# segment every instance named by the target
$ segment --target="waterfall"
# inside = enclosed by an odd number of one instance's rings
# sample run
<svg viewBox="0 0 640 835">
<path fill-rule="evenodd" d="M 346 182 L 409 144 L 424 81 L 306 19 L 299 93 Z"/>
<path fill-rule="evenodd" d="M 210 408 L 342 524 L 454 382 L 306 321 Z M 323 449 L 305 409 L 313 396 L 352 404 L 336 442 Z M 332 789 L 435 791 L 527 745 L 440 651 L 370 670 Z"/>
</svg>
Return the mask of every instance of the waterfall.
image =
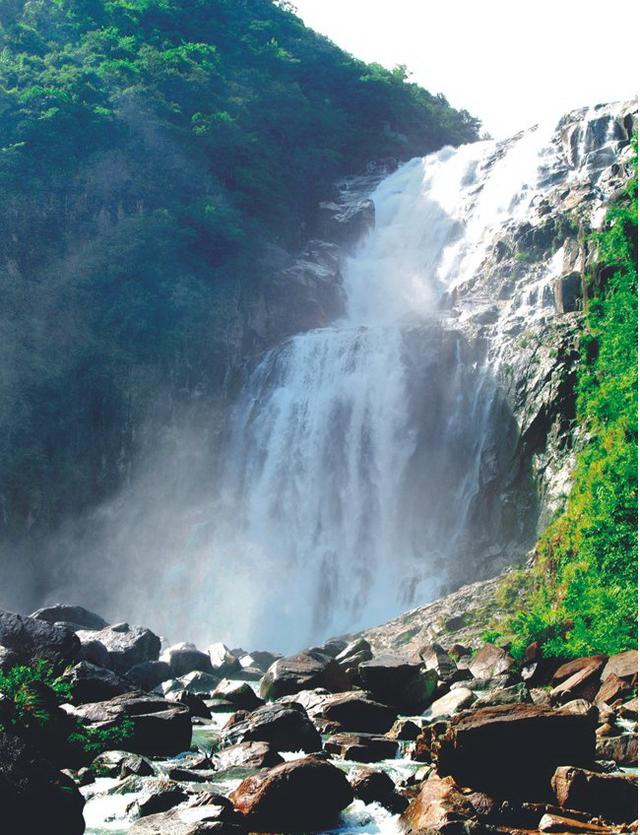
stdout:
<svg viewBox="0 0 640 835">
<path fill-rule="evenodd" d="M 222 608 L 231 634 L 246 635 L 249 622 L 251 640 L 287 649 L 385 619 L 441 590 L 451 575 L 450 567 L 480 533 L 478 498 L 495 454 L 501 400 L 489 367 L 458 331 L 447 327 L 441 301 L 480 267 L 496 226 L 527 210 L 549 135 L 539 128 L 519 137 L 506 148 L 486 141 L 412 160 L 384 180 L 374 192 L 375 227 L 344 265 L 345 316 L 331 326 L 299 334 L 265 354 L 249 377 L 230 417 L 230 437 L 223 480 L 225 526 L 213 539 L 217 558 L 215 609 Z"/>
</svg>

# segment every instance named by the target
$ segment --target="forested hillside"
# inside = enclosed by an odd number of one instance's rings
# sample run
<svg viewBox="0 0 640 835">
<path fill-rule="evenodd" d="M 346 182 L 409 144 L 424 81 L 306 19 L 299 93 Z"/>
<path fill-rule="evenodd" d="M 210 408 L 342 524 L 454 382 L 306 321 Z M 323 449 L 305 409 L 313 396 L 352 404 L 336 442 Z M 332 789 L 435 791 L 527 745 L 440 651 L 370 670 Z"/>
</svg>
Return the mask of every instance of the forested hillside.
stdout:
<svg viewBox="0 0 640 835">
<path fill-rule="evenodd" d="M 240 285 L 259 288 L 258 256 L 268 241 L 295 251 L 309 233 L 314 207 L 337 175 L 362 170 L 369 160 L 389 156 L 403 158 L 476 138 L 478 121 L 406 80 L 402 67 L 392 72 L 356 60 L 305 27 L 284 3 L 249 0 L 7 0 L 0 5 L 0 268 L 3 302 L 0 320 L 2 345 L 0 417 L 0 519 L 6 535 L 20 535 L 26 527 L 54 525 L 65 513 L 93 503 L 118 484 L 135 447 L 136 430 L 162 390 L 172 401 L 214 388 L 225 297 Z"/>
</svg>

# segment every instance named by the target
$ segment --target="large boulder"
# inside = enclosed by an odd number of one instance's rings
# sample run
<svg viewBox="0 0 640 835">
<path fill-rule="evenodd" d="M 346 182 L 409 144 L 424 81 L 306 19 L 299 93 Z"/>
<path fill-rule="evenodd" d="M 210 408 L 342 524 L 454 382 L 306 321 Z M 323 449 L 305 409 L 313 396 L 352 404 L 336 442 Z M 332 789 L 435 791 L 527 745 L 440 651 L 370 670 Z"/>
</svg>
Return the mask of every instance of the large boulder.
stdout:
<svg viewBox="0 0 640 835">
<path fill-rule="evenodd" d="M 438 677 L 435 669 L 425 670 L 422 663 L 412 662 L 400 656 L 381 655 L 360 664 L 359 671 L 364 688 L 371 692 L 375 699 L 409 713 L 420 713 L 427 707 L 434 695 L 438 682 Z"/>
<path fill-rule="evenodd" d="M 469 664 L 469 670 L 474 678 L 481 679 L 487 679 L 510 673 L 515 665 L 515 660 L 503 649 L 492 644 L 486 643 L 479 650 L 475 656 L 473 656 Z"/>
<path fill-rule="evenodd" d="M 240 657 L 240 663 L 243 668 L 255 668 L 265 673 L 272 664 L 283 656 L 266 651 L 252 651 L 252 652 L 245 654 Z"/>
<path fill-rule="evenodd" d="M 154 690 L 164 682 L 172 678 L 170 667 L 166 662 L 159 660 L 155 661 L 147 661 L 137 664 L 127 671 L 127 677 L 134 683 L 142 689 L 146 691 L 150 691 Z"/>
<path fill-rule="evenodd" d="M 638 650 L 629 650 L 611 656 L 602 671 L 601 678 L 603 682 L 611 675 L 615 675 L 633 685 L 637 685 L 638 671 Z"/>
<path fill-rule="evenodd" d="M 209 646 L 207 651 L 211 667 L 211 671 L 217 676 L 221 678 L 229 677 L 240 671 L 242 667 L 239 659 L 224 643 L 219 642 Z"/>
<path fill-rule="evenodd" d="M 600 674 L 607 663 L 608 657 L 602 654 L 585 657 L 581 657 L 567 662 L 558 667 L 553 674 L 551 679 L 551 683 L 556 686 L 569 679 L 581 671 L 586 670 Z"/>
<path fill-rule="evenodd" d="M 104 701 L 135 690 L 135 686 L 130 679 L 111 670 L 100 667 L 85 661 L 82 661 L 64 672 L 61 678 L 70 685 L 72 696 L 71 700 L 73 704 L 81 704 Z"/>
<path fill-rule="evenodd" d="M 384 736 L 360 733 L 360 734 L 343 732 L 334 734 L 328 737 L 324 744 L 324 750 L 343 759 L 363 763 L 371 763 L 389 759 L 394 759 L 398 755 L 399 745 L 397 741 Z"/>
<path fill-rule="evenodd" d="M 355 691 L 328 697 L 322 709 L 322 715 L 328 721 L 338 723 L 344 730 L 374 733 L 385 733 L 390 730 L 397 717 L 397 713 L 394 709 L 370 699 L 362 692 Z"/>
<path fill-rule="evenodd" d="M 468 822 L 475 820 L 476 814 L 473 806 L 450 777 L 442 779 L 434 775 L 422 783 L 420 792 L 411 802 L 403 814 L 401 819 L 405 832 L 426 833 L 435 835 L 441 834 L 464 835 L 473 831 L 465 826 Z"/>
<path fill-rule="evenodd" d="M 638 775 L 624 774 L 603 774 L 569 766 L 560 766 L 552 776 L 552 786 L 556 801 L 561 807 L 588 812 L 593 815 L 598 815 L 612 821 L 630 822 L 637 818 L 638 810 Z"/>
<path fill-rule="evenodd" d="M 245 682 L 239 682 L 228 679 L 223 679 L 213 692 L 212 698 L 227 701 L 237 709 L 253 710 L 263 705 L 263 700 L 258 697 L 252 687 Z"/>
<path fill-rule="evenodd" d="M 234 805 L 246 818 L 251 831 L 288 833 L 311 832 L 331 827 L 336 824 L 341 811 L 353 801 L 353 793 L 345 774 L 328 762 L 315 757 L 307 757 L 279 765 L 245 779 L 231 795 Z"/>
<path fill-rule="evenodd" d="M 408 806 L 408 800 L 398 793 L 394 782 L 387 773 L 365 766 L 360 766 L 349 777 L 349 781 L 352 787 L 355 798 L 362 800 L 365 804 L 378 803 L 393 813 L 400 813 Z"/>
<path fill-rule="evenodd" d="M 167 677 L 178 678 L 194 671 L 200 671 L 208 673 L 213 673 L 213 669 L 209 655 L 201 651 L 192 643 L 183 642 L 175 644 L 167 648 L 161 655 L 160 660 L 164 662 L 169 666 L 171 675 Z"/>
<path fill-rule="evenodd" d="M 56 604 L 48 607 L 41 608 L 32 613 L 29 617 L 36 618 L 51 623 L 65 623 L 74 624 L 77 629 L 100 630 L 109 626 L 108 622 L 100 616 L 78 605 Z"/>
<path fill-rule="evenodd" d="M 550 694 L 551 702 L 556 703 L 564 703 L 576 699 L 594 700 L 600 688 L 601 681 L 600 677 L 607 660 L 607 656 L 597 655 L 576 659 L 567 663 L 558 668 L 552 678 L 552 682 L 555 686 Z"/>
<path fill-rule="evenodd" d="M 50 662 L 56 670 L 62 670 L 77 659 L 80 651 L 80 641 L 74 632 L 64 627 L 60 627 L 39 619 L 21 616 L 10 612 L 0 610 L 0 645 L 13 653 L 19 664 L 30 665 L 40 658 Z"/>
<path fill-rule="evenodd" d="M 351 684 L 346 674 L 335 659 L 317 652 L 307 651 L 293 656 L 280 658 L 269 667 L 260 684 L 260 696 L 266 700 L 274 700 L 280 697 L 294 694 L 300 691 L 318 688 L 323 688 L 331 692 L 338 692 L 350 690 Z"/>
<path fill-rule="evenodd" d="M 460 687 L 451 690 L 440 698 L 434 701 L 424 713 L 424 717 L 432 721 L 441 718 L 448 718 L 467 709 L 476 701 L 477 697 L 472 691 L 465 687 Z"/>
<path fill-rule="evenodd" d="M 133 775 L 141 777 L 154 775 L 154 770 L 148 761 L 139 755 L 130 752 L 117 750 L 111 750 L 99 754 L 91 763 L 89 768 L 93 777 L 118 777 L 122 779 Z"/>
<path fill-rule="evenodd" d="M 484 708 L 460 714 L 451 719 L 448 729 L 434 740 L 434 762 L 440 776 L 452 776 L 459 785 L 467 786 L 499 798 L 546 800 L 550 793 L 550 780 L 556 768 L 561 765 L 589 766 L 594 760 L 596 716 L 590 711 L 555 710 L 532 704 L 518 704 Z"/>
<path fill-rule="evenodd" d="M 176 679 L 170 679 L 162 683 L 161 688 L 165 695 L 175 692 L 184 691 L 204 697 L 210 698 L 221 681 L 214 675 L 200 671 L 194 671 Z"/>
<path fill-rule="evenodd" d="M 439 681 L 449 683 L 462 677 L 456 663 L 450 655 L 445 651 L 443 647 L 436 643 L 432 643 L 424 647 L 420 652 L 420 656 L 426 669 L 434 669 L 437 675 Z M 465 669 L 463 677 L 469 677 L 470 674 Z"/>
<path fill-rule="evenodd" d="M 246 831 L 242 824 L 241 816 L 229 810 L 226 805 L 221 802 L 194 806 L 186 806 L 176 809 L 143 817 L 134 823 L 128 831 L 132 835 L 214 835 L 243 835 Z"/>
<path fill-rule="evenodd" d="M 56 769 L 35 750 L 18 737 L 5 733 L 0 733 L 0 805 L 3 831 L 25 833 L 46 833 L 50 835 L 83 835 L 85 828 L 83 813 L 84 799 L 71 779 Z"/>
<path fill-rule="evenodd" d="M 620 767 L 630 767 L 637 768 L 638 764 L 638 737 L 637 733 L 599 737 L 596 743 L 596 756 L 597 760 L 613 761 Z"/>
<path fill-rule="evenodd" d="M 360 664 L 373 658 L 373 652 L 370 644 L 365 638 L 360 638 L 347 644 L 340 653 L 336 656 L 336 660 L 345 671 L 350 681 L 354 684 L 359 686 L 361 682 L 359 671 Z"/>
<path fill-rule="evenodd" d="M 161 644 L 160 638 L 148 629 L 140 626 L 131 626 L 126 623 L 120 623 L 98 631 L 78 631 L 77 635 L 82 643 L 97 640 L 107 648 L 109 661 L 108 666 L 116 672 L 125 673 L 133 667 L 146 661 L 158 660 Z"/>
<path fill-rule="evenodd" d="M 185 706 L 167 701 L 159 697 L 130 693 L 105 701 L 82 705 L 73 709 L 73 715 L 86 725 L 104 729 L 116 727 L 126 719 L 130 720 L 133 726 L 131 735 L 120 743 L 123 750 L 151 756 L 171 756 L 190 749 L 192 729 L 189 709 Z"/>
<path fill-rule="evenodd" d="M 211 710 L 207 706 L 203 698 L 195 693 L 190 693 L 184 690 L 179 691 L 173 691 L 166 696 L 169 701 L 181 704 L 187 707 L 190 713 L 191 717 L 197 717 L 205 719 L 210 719 L 212 714 Z"/>
<path fill-rule="evenodd" d="M 276 751 L 304 751 L 308 753 L 320 751 L 322 747 L 321 737 L 302 707 L 296 704 L 270 704 L 259 708 L 240 720 L 226 726 L 223 730 L 223 739 L 226 746 L 248 741 L 261 741 L 269 743 Z"/>
<path fill-rule="evenodd" d="M 261 741 L 248 741 L 225 748 L 217 752 L 213 757 L 213 765 L 216 771 L 225 771 L 231 769 L 255 769 L 268 768 L 283 763 L 283 759 L 269 743 Z"/>
</svg>

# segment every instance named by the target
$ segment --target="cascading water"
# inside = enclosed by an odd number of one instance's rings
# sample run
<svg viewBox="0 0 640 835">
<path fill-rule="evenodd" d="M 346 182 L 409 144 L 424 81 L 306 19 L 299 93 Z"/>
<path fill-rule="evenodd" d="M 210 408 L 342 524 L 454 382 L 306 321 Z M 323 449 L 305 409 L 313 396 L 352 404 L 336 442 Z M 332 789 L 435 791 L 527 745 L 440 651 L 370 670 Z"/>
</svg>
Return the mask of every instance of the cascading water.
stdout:
<svg viewBox="0 0 640 835">
<path fill-rule="evenodd" d="M 461 334 L 445 326 L 439 307 L 448 292 L 473 275 L 482 262 L 494 226 L 526 209 L 549 135 L 540 128 L 524 135 L 501 152 L 489 141 L 412 160 L 382 182 L 372 196 L 375 206 L 375 227 L 344 266 L 345 316 L 332 326 L 300 334 L 266 354 L 250 376 L 231 417 L 231 434 L 224 481 L 229 527 L 213 546 L 227 555 L 216 564 L 229 564 L 229 586 L 218 572 L 215 607 L 223 607 L 228 633 L 244 637 L 250 624 L 250 640 L 286 649 L 389 617 L 416 601 L 430 598 L 454 573 L 448 569 L 481 533 L 482 509 L 478 502 L 484 480 L 491 479 L 491 458 L 505 426 L 496 418 L 503 406 L 489 367 Z"/>
</svg>

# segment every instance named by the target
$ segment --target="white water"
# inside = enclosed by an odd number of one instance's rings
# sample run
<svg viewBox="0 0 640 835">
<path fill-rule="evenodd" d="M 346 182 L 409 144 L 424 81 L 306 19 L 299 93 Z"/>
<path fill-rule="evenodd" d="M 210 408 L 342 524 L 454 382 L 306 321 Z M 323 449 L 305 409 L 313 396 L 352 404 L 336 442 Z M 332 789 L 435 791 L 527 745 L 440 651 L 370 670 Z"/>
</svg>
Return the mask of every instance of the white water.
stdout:
<svg viewBox="0 0 640 835">
<path fill-rule="evenodd" d="M 543 127 L 526 133 L 497 155 L 495 142 L 483 142 L 413 160 L 383 181 L 372 195 L 376 211 L 376 226 L 344 268 L 347 316 L 330 327 L 300 334 L 264 356 L 246 384 L 233 415 L 231 439 L 224 484 L 229 526 L 215 537 L 215 610 L 222 608 L 228 633 L 238 640 L 291 649 L 342 631 L 384 620 L 417 600 L 426 601 L 446 580 L 446 563 L 456 558 L 470 537 L 469 514 L 480 489 L 486 435 L 496 404 L 496 390 L 488 369 L 465 348 L 461 335 L 443 333 L 437 307 L 444 294 L 471 278 L 481 265 L 498 225 L 525 214 L 544 166 L 551 130 Z"/>
</svg>

